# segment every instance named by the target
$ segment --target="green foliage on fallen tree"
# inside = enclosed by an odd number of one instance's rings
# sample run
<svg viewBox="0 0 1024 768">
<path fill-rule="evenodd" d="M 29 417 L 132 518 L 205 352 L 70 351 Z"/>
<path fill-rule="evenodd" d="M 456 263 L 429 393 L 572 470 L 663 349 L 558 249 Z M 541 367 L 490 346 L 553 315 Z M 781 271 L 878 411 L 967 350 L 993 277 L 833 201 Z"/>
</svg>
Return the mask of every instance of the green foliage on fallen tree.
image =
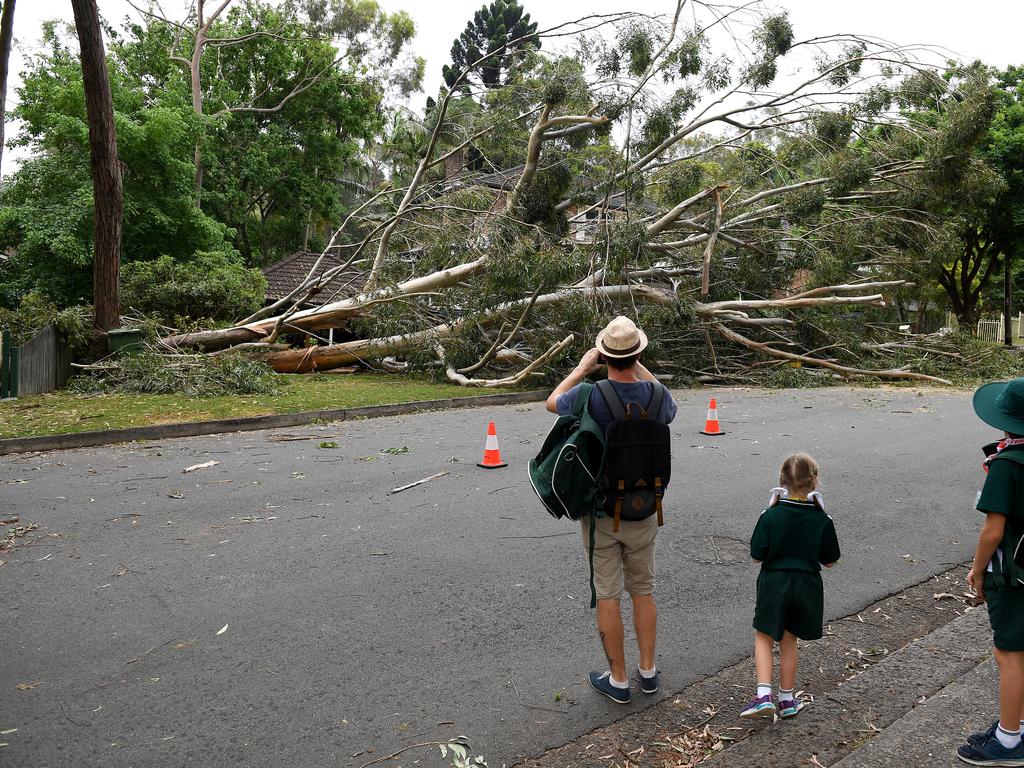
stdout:
<svg viewBox="0 0 1024 768">
<path fill-rule="evenodd" d="M 277 392 L 278 382 L 276 375 L 265 364 L 240 354 L 181 356 L 169 357 L 150 352 L 124 356 L 111 363 L 99 366 L 88 374 L 73 378 L 69 386 L 72 390 L 87 393 L 152 394 L 181 394 L 191 398 L 210 397 L 233 394 L 269 395 Z"/>
</svg>

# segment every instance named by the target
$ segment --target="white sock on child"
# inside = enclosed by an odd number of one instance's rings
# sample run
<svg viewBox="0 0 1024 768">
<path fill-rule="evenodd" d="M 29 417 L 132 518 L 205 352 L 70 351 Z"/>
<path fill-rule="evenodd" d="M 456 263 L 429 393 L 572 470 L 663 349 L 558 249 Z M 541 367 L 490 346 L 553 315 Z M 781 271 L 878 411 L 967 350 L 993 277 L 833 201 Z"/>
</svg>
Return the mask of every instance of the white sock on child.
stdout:
<svg viewBox="0 0 1024 768">
<path fill-rule="evenodd" d="M 1005 731 L 1001 725 L 996 729 L 996 736 L 1000 744 L 1007 749 L 1014 749 L 1021 743 L 1021 730 L 1012 731 Z"/>
<path fill-rule="evenodd" d="M 779 700 L 795 700 L 795 689 L 779 689 Z"/>
<path fill-rule="evenodd" d="M 772 691 L 772 687 L 771 683 L 766 683 L 768 684 L 758 682 L 757 687 L 757 692 L 756 696 L 759 698 L 766 696 L 770 696 Z"/>
<path fill-rule="evenodd" d="M 638 667 L 638 671 L 640 675 L 644 678 L 650 678 L 654 677 L 657 672 L 656 668 L 652 668 L 648 670 Z"/>
</svg>

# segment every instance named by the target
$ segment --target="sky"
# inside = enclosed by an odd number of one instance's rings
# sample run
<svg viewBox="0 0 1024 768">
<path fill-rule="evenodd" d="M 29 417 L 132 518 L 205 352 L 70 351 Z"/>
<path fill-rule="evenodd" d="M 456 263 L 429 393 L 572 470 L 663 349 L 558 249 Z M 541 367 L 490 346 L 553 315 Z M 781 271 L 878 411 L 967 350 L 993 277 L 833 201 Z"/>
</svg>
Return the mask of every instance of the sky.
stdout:
<svg viewBox="0 0 1024 768">
<path fill-rule="evenodd" d="M 942 47 L 964 59 L 981 59 L 997 67 L 1024 63 L 1020 40 L 1024 22 L 1024 3 L 1017 0 L 976 0 L 968 5 L 958 0 L 772 0 L 769 6 L 787 8 L 798 39 L 840 32 L 880 37 L 902 44 L 925 44 Z M 449 62 L 452 43 L 485 0 L 377 0 L 388 11 L 405 10 L 415 21 L 417 32 L 411 51 L 427 60 L 424 93 L 412 97 L 412 106 L 419 107 L 427 94 L 436 94 L 441 81 L 441 66 Z M 654 14 L 672 14 L 676 3 L 672 0 L 520 0 L 541 29 L 592 14 L 614 13 L 628 10 Z M 49 19 L 72 19 L 70 0 L 17 0 L 15 15 L 15 50 L 12 54 L 9 104 L 16 103 L 24 55 L 38 45 L 42 21 Z M 98 0 L 100 12 L 108 21 L 117 22 L 135 13 L 125 0 Z M 182 18 L 191 0 L 162 0 L 161 5 L 171 18 Z M 25 155 L 17 150 L 10 153 L 13 163 L 5 163 L 4 174 Z M 8 125 L 8 137 L 16 129 Z"/>
</svg>

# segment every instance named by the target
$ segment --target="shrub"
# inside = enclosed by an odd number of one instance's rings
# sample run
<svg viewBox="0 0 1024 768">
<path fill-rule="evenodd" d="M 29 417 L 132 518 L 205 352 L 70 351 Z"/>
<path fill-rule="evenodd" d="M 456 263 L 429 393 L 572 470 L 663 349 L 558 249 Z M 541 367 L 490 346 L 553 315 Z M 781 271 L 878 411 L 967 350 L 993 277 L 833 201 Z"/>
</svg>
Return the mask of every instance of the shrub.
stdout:
<svg viewBox="0 0 1024 768">
<path fill-rule="evenodd" d="M 215 321 L 232 321 L 248 315 L 257 310 L 265 302 L 266 282 L 260 270 L 247 268 L 234 256 L 220 252 L 199 252 L 189 261 L 181 262 L 165 255 L 153 261 L 128 263 L 122 269 L 122 305 L 155 315 L 168 325 L 182 325 L 181 318 L 209 318 Z"/>
</svg>

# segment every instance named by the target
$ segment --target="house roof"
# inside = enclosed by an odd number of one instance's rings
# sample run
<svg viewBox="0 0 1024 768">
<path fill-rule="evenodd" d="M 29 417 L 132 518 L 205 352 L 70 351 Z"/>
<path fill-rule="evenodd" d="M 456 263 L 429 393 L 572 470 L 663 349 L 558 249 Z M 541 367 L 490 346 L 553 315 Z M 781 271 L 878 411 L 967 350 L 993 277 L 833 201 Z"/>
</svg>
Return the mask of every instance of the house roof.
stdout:
<svg viewBox="0 0 1024 768">
<path fill-rule="evenodd" d="M 285 298 L 303 282 L 322 254 L 314 252 L 300 251 L 262 269 L 268 285 L 266 295 L 267 300 L 274 301 Z M 314 305 L 319 305 L 331 300 L 358 294 L 365 285 L 366 277 L 362 270 L 348 269 L 335 278 L 320 294 L 311 298 L 308 303 Z M 318 274 L 344 264 L 344 260 L 332 255 L 325 255 L 318 269 Z"/>
</svg>

